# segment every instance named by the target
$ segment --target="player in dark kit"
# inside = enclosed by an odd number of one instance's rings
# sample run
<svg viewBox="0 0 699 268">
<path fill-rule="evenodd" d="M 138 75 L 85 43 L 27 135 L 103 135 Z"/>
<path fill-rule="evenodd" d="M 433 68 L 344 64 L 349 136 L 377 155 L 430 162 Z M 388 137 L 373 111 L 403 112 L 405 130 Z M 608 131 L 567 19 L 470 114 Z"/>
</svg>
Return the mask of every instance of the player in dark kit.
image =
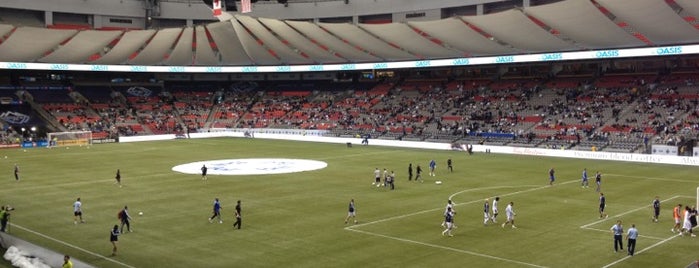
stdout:
<svg viewBox="0 0 699 268">
<path fill-rule="evenodd" d="M 207 180 L 207 173 L 208 169 L 204 164 L 201 168 L 202 180 Z"/>
<path fill-rule="evenodd" d="M 119 230 L 118 225 L 114 225 L 112 230 L 110 232 L 110 241 L 112 244 L 113 245 L 112 256 L 116 256 L 117 254 L 118 235 L 119 236 L 121 234 Z"/>
<path fill-rule="evenodd" d="M 421 180 L 419 181 L 421 182 L 423 181 L 421 177 L 422 171 L 421 167 L 419 166 L 421 165 L 417 165 L 416 170 L 416 174 L 415 181 Z"/>
<path fill-rule="evenodd" d="M 237 225 L 237 229 L 241 229 L 242 225 L 241 206 L 241 202 L 239 199 L 235 208 L 235 213 L 236 221 L 233 225 L 234 229 Z"/>
<path fill-rule="evenodd" d="M 115 180 L 116 180 L 115 184 L 118 184 L 119 187 L 122 187 L 121 180 L 120 170 L 118 168 L 115 176 Z"/>
<path fill-rule="evenodd" d="M 660 201 L 658 196 L 656 196 L 652 203 L 653 210 L 653 214 L 652 221 L 657 223 L 660 212 Z"/>
<path fill-rule="evenodd" d="M 453 172 L 452 160 L 450 157 L 447 161 L 447 166 L 450 172 Z"/>
<path fill-rule="evenodd" d="M 15 164 L 14 167 L 14 176 L 17 182 L 18 181 L 20 180 L 19 173 L 19 168 L 17 164 Z"/>
<path fill-rule="evenodd" d="M 413 176 L 413 170 L 412 163 L 409 163 L 408 169 L 408 173 L 409 181 L 411 181 Z"/>
<path fill-rule="evenodd" d="M 548 173 L 549 173 L 549 178 L 550 182 L 549 183 L 550 185 L 554 185 L 553 184 L 555 180 L 555 171 L 553 167 L 551 168 L 550 169 Z"/>
<path fill-rule="evenodd" d="M 600 219 L 605 218 L 609 217 L 608 216 L 604 211 L 606 206 L 606 199 L 603 193 L 600 193 L 599 202 L 599 207 Z"/>
</svg>

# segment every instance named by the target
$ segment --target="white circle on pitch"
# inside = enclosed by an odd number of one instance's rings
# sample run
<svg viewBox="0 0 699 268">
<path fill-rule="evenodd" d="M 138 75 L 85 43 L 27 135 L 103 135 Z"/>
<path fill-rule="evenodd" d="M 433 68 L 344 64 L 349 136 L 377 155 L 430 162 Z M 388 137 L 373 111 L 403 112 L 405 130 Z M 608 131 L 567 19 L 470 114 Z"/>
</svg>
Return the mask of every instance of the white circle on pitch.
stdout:
<svg viewBox="0 0 699 268">
<path fill-rule="evenodd" d="M 178 172 L 188 174 L 201 174 L 201 169 L 205 164 L 207 168 L 207 174 L 212 175 L 249 175 L 278 174 L 291 173 L 316 170 L 327 167 L 327 163 L 321 161 L 301 159 L 265 158 L 250 158 L 248 159 L 234 159 L 214 160 L 194 162 L 180 165 L 173 167 L 172 170 Z"/>
</svg>

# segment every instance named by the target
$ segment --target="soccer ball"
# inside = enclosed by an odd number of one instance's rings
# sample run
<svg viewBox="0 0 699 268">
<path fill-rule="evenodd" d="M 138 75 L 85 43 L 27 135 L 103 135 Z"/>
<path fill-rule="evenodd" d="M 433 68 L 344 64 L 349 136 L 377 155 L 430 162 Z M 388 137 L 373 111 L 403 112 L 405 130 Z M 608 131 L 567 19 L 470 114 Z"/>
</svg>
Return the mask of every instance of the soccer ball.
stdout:
<svg viewBox="0 0 699 268">
<path fill-rule="evenodd" d="M 441 182 L 443 181 L 435 181 L 435 184 L 439 184 L 438 185 L 443 183 Z"/>
<path fill-rule="evenodd" d="M 142 210 L 141 212 L 138 213 L 139 216 L 142 216 L 143 214 Z"/>
</svg>

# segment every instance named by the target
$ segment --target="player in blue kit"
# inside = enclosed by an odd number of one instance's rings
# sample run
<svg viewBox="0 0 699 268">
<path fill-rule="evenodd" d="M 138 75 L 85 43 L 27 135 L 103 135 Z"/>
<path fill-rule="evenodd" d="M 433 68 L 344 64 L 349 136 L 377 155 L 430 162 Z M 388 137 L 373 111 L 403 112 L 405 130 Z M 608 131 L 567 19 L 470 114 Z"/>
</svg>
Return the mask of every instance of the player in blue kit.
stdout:
<svg viewBox="0 0 699 268">
<path fill-rule="evenodd" d="M 582 172 L 582 180 L 581 187 L 584 188 L 588 188 L 589 186 L 587 171 L 585 167 Z"/>
<path fill-rule="evenodd" d="M 218 218 L 219 222 L 219 223 L 223 223 L 222 219 L 221 218 L 220 210 L 222 209 L 220 202 L 218 198 L 215 198 L 215 200 L 213 206 L 213 214 L 209 219 L 210 224 L 214 219 L 214 218 Z"/>
<path fill-rule="evenodd" d="M 431 160 L 429 164 L 430 174 L 430 176 L 436 176 L 435 172 L 436 166 L 436 162 L 435 160 Z"/>
<path fill-rule="evenodd" d="M 446 223 L 445 229 L 442 233 L 443 237 L 446 234 L 451 237 L 452 236 L 451 231 L 453 227 L 453 221 L 454 213 L 451 208 L 447 208 L 447 212 L 445 215 L 445 225 Z"/>
<path fill-rule="evenodd" d="M 553 167 L 551 168 L 550 169 L 548 173 L 549 173 L 549 181 L 550 179 L 549 185 L 551 185 L 552 186 L 555 180 L 555 171 Z"/>
<path fill-rule="evenodd" d="M 355 225 L 358 221 L 356 219 L 356 210 L 354 200 L 352 198 L 348 206 L 348 214 L 345 220 L 345 223 L 346 225 L 351 217 L 352 219 L 353 217 Z"/>
</svg>

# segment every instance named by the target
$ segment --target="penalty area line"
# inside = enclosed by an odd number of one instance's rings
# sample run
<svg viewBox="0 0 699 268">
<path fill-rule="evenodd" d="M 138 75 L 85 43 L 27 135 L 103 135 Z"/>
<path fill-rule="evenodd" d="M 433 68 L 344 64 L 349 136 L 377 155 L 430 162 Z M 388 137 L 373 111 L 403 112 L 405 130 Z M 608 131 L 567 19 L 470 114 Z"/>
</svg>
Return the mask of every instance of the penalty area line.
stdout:
<svg viewBox="0 0 699 268">
<path fill-rule="evenodd" d="M 674 235 L 670 237 L 656 243 L 637 252 L 636 254 L 640 254 L 651 249 L 655 247 L 663 244 L 677 237 L 679 237 L 678 235 Z M 632 257 L 632 256 L 627 255 L 625 257 L 608 264 L 602 267 L 603 268 L 607 268 L 617 264 L 628 259 Z"/>
<path fill-rule="evenodd" d="M 627 211 L 623 213 L 615 215 L 616 216 L 606 218 L 590 223 L 580 226 L 580 228 L 584 229 L 588 229 L 588 227 L 607 221 L 610 218 L 616 218 L 629 214 L 633 213 L 640 210 L 649 208 L 650 206 L 651 205 L 647 205 L 631 210 Z M 661 200 L 661 203 L 681 197 L 679 196 L 674 196 L 664 200 Z"/>
<path fill-rule="evenodd" d="M 12 224 L 12 227 L 18 228 L 28 232 L 36 235 L 50 240 L 64 245 L 78 250 L 88 254 L 120 265 L 131 268 L 135 268 L 135 267 L 119 261 L 104 256 L 82 248 L 71 244 L 66 242 L 49 236 L 32 230 L 22 226 L 16 224 Z"/>
<path fill-rule="evenodd" d="M 475 252 L 466 250 L 459 249 L 438 245 L 422 242 L 391 236 L 375 233 L 360 230 L 350 229 L 345 228 L 348 230 L 374 236 L 391 239 L 403 242 L 441 249 L 462 253 L 475 256 L 506 262 L 518 264 L 527 266 L 532 267 L 544 268 L 547 266 L 542 266 L 530 263 L 509 259 L 499 257 L 480 253 Z"/>
</svg>

